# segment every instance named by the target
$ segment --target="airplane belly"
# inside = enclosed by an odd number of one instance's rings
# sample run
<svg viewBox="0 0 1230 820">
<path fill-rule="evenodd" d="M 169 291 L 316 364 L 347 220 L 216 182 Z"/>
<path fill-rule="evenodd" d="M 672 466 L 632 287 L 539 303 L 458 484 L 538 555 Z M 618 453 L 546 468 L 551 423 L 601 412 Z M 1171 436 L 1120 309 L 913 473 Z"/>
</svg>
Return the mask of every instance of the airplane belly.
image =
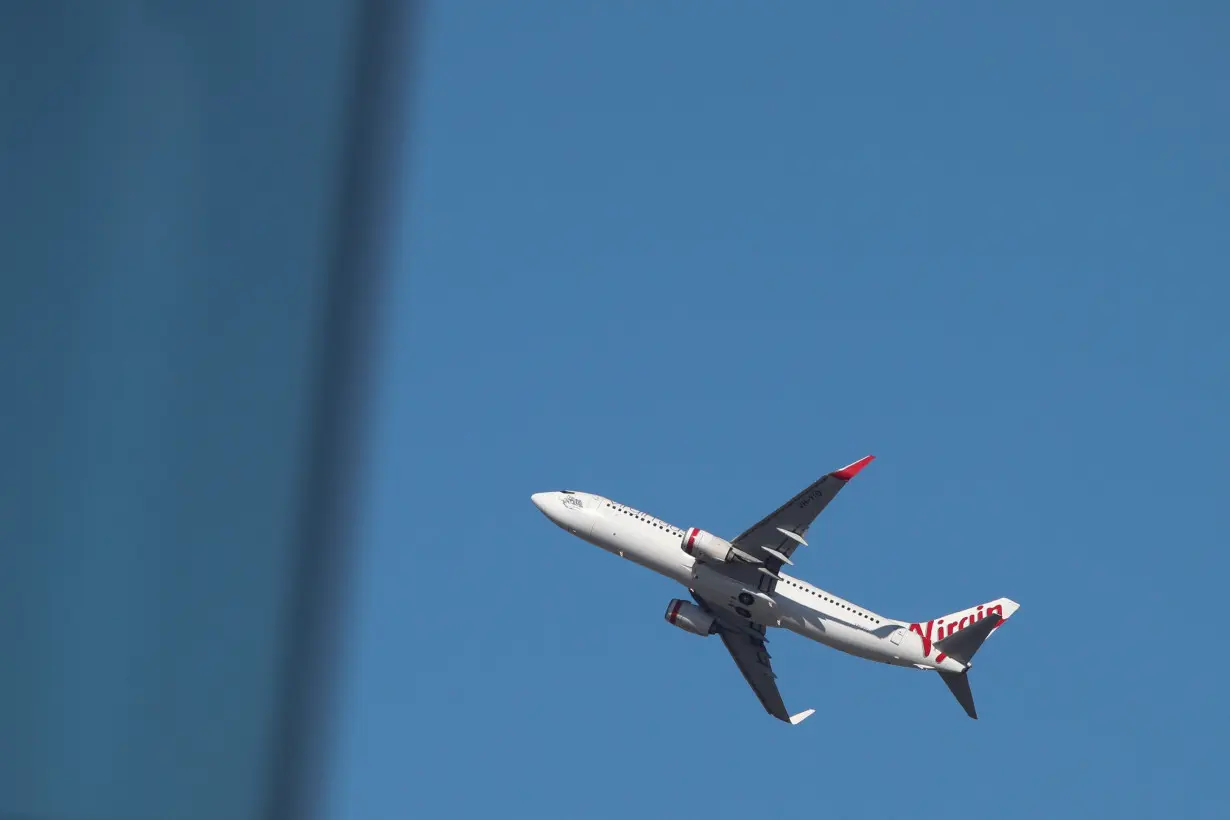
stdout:
<svg viewBox="0 0 1230 820">
<path fill-rule="evenodd" d="M 826 626 L 820 613 L 798 602 L 779 594 L 775 596 L 779 602 L 779 613 L 777 625 L 802 636 L 827 644 Z"/>
<path fill-rule="evenodd" d="M 672 537 L 655 532 L 645 532 L 640 530 L 638 523 L 621 521 L 618 517 L 611 517 L 603 515 L 596 521 L 587 539 L 598 546 L 632 562 L 686 585 L 688 581 L 692 559 L 678 547 L 678 541 Z"/>
<path fill-rule="evenodd" d="M 679 549 L 671 549 L 674 544 L 673 538 L 670 545 L 664 544 L 661 538 L 655 534 L 628 539 L 624 548 L 624 557 L 655 572 L 685 583 L 688 577 L 687 562 L 688 556 Z"/>
<path fill-rule="evenodd" d="M 700 560 L 694 563 L 690 570 L 687 584 L 711 606 L 728 610 L 741 617 L 769 626 L 776 625 L 781 616 L 779 602 L 759 590 L 755 581 L 747 579 L 741 580 Z"/>
<path fill-rule="evenodd" d="M 821 612 L 789 599 L 781 599 L 780 609 L 780 626 L 802 636 L 855 656 L 867 659 L 893 663 L 885 645 L 885 640 L 874 634 L 826 615 Z"/>
</svg>

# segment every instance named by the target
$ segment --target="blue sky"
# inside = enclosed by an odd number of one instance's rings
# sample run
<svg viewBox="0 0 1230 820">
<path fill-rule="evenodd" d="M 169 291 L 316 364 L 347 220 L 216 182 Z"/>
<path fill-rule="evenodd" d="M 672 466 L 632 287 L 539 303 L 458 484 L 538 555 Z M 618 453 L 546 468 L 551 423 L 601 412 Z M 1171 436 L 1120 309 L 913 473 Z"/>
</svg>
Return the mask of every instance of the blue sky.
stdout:
<svg viewBox="0 0 1230 820">
<path fill-rule="evenodd" d="M 1230 337 L 1225 326 L 1230 195 L 1227 11 L 1221 4 L 1037 4 L 1012 10 L 964 4 L 498 3 L 438 3 L 429 15 L 398 282 L 380 372 L 362 563 L 356 581 L 333 801 L 337 818 L 432 817 L 909 816 L 1213 816 L 1225 807 L 1226 667 L 1219 602 L 1227 573 Z M 597 491 L 679 524 L 733 536 L 818 476 L 870 452 L 878 456 L 816 523 L 795 568 L 810 581 L 893 617 L 924 619 L 1006 595 L 1023 609 L 983 650 L 971 680 L 981 719 L 970 722 L 935 676 L 869 665 L 783 632 L 770 644 L 787 706 L 818 713 L 797 729 L 768 719 L 718 642 L 685 635 L 661 620 L 675 585 L 566 536 L 529 504 L 532 491 L 567 488 Z"/>
</svg>

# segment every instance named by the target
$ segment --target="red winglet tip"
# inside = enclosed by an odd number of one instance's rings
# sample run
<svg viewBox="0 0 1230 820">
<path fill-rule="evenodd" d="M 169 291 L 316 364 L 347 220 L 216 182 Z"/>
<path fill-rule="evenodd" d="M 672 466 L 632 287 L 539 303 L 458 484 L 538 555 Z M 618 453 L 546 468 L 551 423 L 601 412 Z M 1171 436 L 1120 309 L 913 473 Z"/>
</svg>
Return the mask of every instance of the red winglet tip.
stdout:
<svg viewBox="0 0 1230 820">
<path fill-rule="evenodd" d="M 863 458 L 836 471 L 832 475 L 840 480 L 847 481 L 851 479 L 876 457 L 873 455 L 868 455 Z"/>
</svg>

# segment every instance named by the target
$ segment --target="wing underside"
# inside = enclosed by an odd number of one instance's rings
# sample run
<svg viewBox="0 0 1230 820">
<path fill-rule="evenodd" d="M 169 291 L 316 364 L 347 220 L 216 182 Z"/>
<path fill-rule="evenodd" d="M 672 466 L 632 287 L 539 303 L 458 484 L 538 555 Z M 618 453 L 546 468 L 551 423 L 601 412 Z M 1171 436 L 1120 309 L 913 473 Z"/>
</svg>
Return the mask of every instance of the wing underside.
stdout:
<svg viewBox="0 0 1230 820">
<path fill-rule="evenodd" d="M 702 608 L 716 616 L 719 628 L 719 636 L 743 676 L 767 712 L 774 717 L 785 722 L 796 724 L 810 716 L 814 710 L 808 710 L 792 716 L 788 712 L 776 683 L 776 676 L 771 665 L 771 657 L 766 649 L 764 636 L 765 626 L 746 620 L 741 622 L 734 615 L 709 605 L 693 591 L 693 597 Z"/>
<path fill-rule="evenodd" d="M 792 563 L 789 558 L 799 546 L 805 544 L 804 536 L 816 518 L 843 487 L 875 457 L 869 455 L 851 464 L 822 476 L 783 505 L 734 539 L 733 546 L 756 559 L 770 572 L 776 574 L 784 563 Z"/>
<path fill-rule="evenodd" d="M 782 565 L 792 563 L 790 557 L 797 547 L 805 544 L 804 535 L 816 518 L 843 487 L 875 457 L 870 455 L 856 462 L 824 475 L 731 542 L 747 563 L 715 564 L 713 569 L 748 583 L 743 576 L 749 573 L 758 580 L 750 582 L 762 593 L 772 593 Z M 779 720 L 797 724 L 810 715 L 814 709 L 791 716 L 784 705 L 766 647 L 765 626 L 744 618 L 725 608 L 710 605 L 692 590 L 692 594 L 700 607 L 715 616 L 722 641 L 744 677 L 767 712 Z"/>
</svg>

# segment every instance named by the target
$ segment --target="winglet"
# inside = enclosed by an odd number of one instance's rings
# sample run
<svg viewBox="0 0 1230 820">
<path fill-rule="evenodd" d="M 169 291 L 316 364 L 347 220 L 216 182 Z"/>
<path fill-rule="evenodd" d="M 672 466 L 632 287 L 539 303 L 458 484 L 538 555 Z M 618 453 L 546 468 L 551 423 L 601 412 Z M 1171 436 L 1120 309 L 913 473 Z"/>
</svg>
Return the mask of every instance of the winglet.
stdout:
<svg viewBox="0 0 1230 820">
<path fill-rule="evenodd" d="M 790 723 L 793 725 L 798 725 L 813 714 L 815 710 L 813 709 L 808 709 L 790 717 Z"/>
<path fill-rule="evenodd" d="M 876 457 L 873 455 L 867 455 L 867 456 L 832 473 L 833 476 L 844 481 L 848 481 L 851 479 Z"/>
</svg>

